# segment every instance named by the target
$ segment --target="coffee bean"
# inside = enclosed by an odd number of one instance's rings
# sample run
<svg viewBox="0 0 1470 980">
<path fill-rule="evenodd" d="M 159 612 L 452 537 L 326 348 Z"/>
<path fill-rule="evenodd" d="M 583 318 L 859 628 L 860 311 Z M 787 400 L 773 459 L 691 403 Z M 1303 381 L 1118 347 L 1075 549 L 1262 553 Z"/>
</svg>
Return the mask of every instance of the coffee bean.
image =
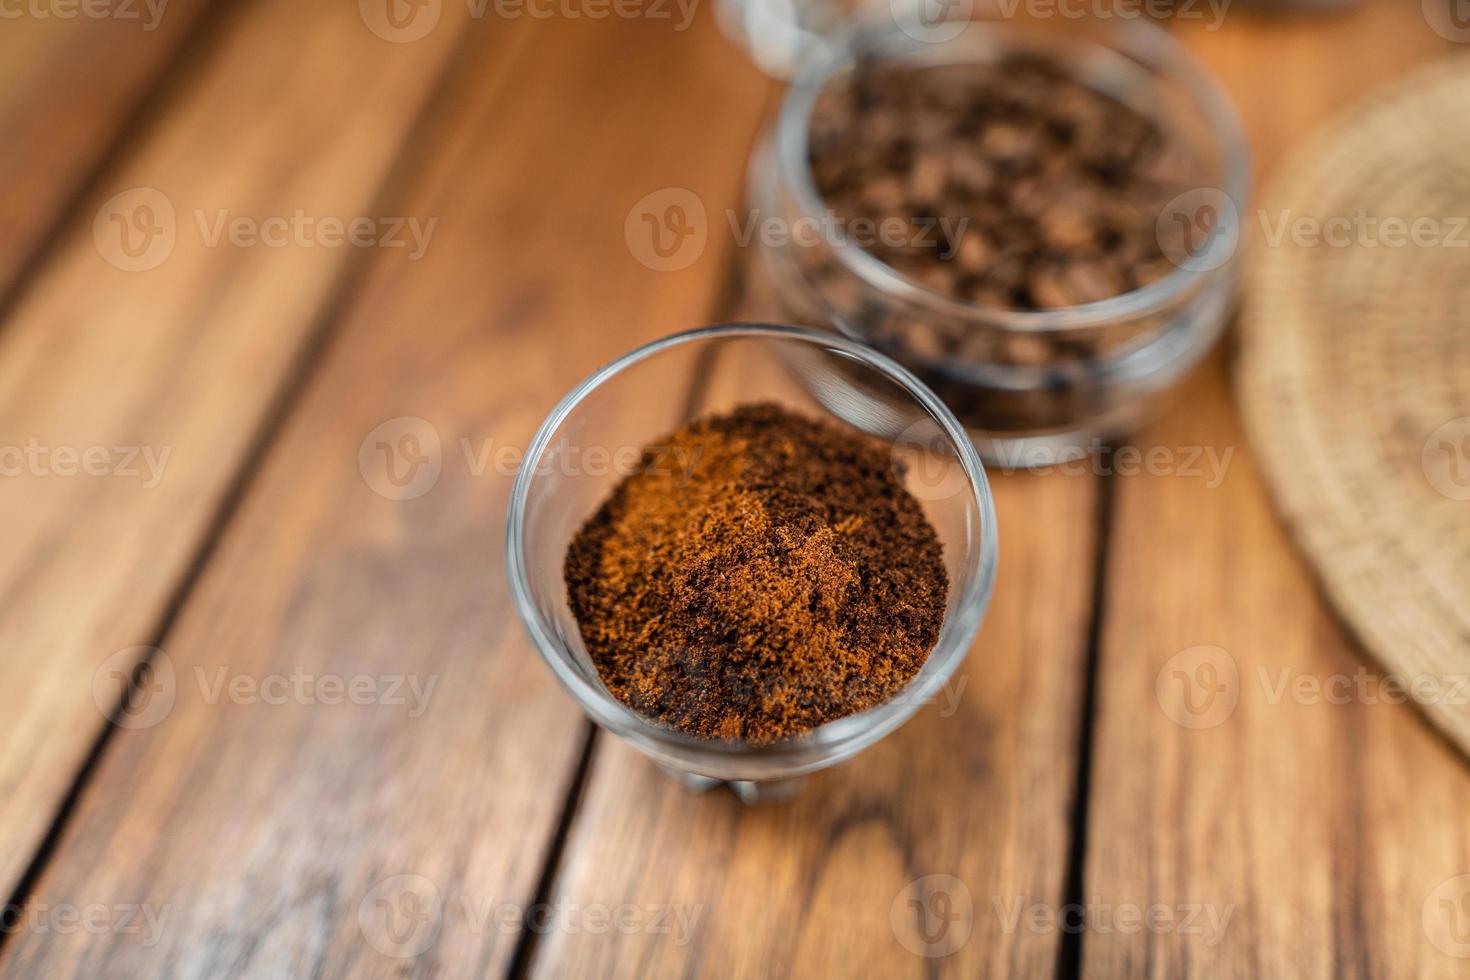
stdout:
<svg viewBox="0 0 1470 980">
<path fill-rule="evenodd" d="M 983 233 L 976 231 L 967 231 L 960 240 L 955 255 L 955 260 L 962 270 L 968 273 L 978 275 L 984 272 L 994 253 Z"/>
<path fill-rule="evenodd" d="M 943 155 L 933 152 L 926 152 L 919 155 L 915 160 L 907 181 L 908 201 L 935 204 L 939 203 L 947 178 L 947 161 Z"/>
<path fill-rule="evenodd" d="M 905 349 L 920 357 L 935 360 L 943 358 L 949 351 L 950 346 L 933 326 L 923 321 L 915 321 L 907 324 L 901 334 L 901 343 Z"/>
<path fill-rule="evenodd" d="M 1175 268 L 1166 257 L 1183 244 L 1184 229 L 1155 228 L 1166 204 L 1184 190 L 1205 185 L 1201 163 L 1190 145 L 1129 104 L 1085 84 L 1068 66 L 1041 52 L 1016 52 L 987 63 L 928 65 L 867 60 L 834 82 L 815 100 L 809 154 L 813 178 L 824 199 L 841 221 L 899 219 L 915 230 L 923 222 L 948 224 L 952 237 L 925 246 L 916 241 L 862 243 L 874 256 L 925 288 L 979 308 L 1006 311 L 1060 310 L 1097 302 L 1158 281 Z M 1067 333 L 1002 331 L 985 323 L 947 324 L 937 314 L 920 322 L 882 297 L 870 294 L 855 311 L 842 310 L 844 321 L 901 359 L 906 353 L 923 362 L 916 369 L 958 410 L 973 413 L 977 427 L 1024 429 L 1064 425 L 1088 409 L 1084 365 L 1167 327 L 1164 320 Z M 974 386 L 985 371 L 1020 365 L 1046 369 L 1046 383 L 1036 390 Z"/>
<path fill-rule="evenodd" d="M 875 214 L 897 211 L 903 207 L 905 202 L 905 189 L 903 183 L 895 177 L 884 175 L 871 180 L 862 187 L 860 200 L 869 209 L 867 214 L 862 216 L 877 221 Z"/>
<path fill-rule="evenodd" d="M 1095 229 L 1088 217 L 1074 202 L 1061 202 L 1046 209 L 1041 218 L 1042 236 L 1050 249 L 1058 253 L 1064 253 L 1085 248 L 1094 243 Z"/>
<path fill-rule="evenodd" d="M 1049 362 L 1053 356 L 1052 346 L 1046 339 L 1034 334 L 1020 333 L 1004 338 L 1002 349 L 1007 360 L 1012 363 L 1027 366 L 1040 366 Z"/>
</svg>

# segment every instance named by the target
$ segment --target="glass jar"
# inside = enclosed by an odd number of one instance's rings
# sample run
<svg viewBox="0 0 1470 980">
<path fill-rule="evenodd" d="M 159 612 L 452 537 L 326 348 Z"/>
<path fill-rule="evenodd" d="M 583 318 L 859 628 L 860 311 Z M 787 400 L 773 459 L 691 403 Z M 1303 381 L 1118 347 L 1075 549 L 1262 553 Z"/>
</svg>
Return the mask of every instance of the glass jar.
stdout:
<svg viewBox="0 0 1470 980">
<path fill-rule="evenodd" d="M 507 570 L 515 606 L 535 646 L 556 677 L 593 721 L 644 753 L 685 784 L 699 790 L 727 781 L 747 803 L 784 798 L 798 789 L 804 774 L 841 762 L 890 733 L 941 691 L 967 654 L 990 597 L 997 560 L 995 517 L 983 466 L 956 418 L 910 373 L 886 357 L 840 336 L 797 328 L 759 325 L 726 325 L 679 334 L 639 348 L 593 374 L 569 394 L 544 422 L 529 448 L 513 488 L 507 524 Z M 701 415 L 761 401 L 776 402 L 802 414 L 859 429 L 888 443 L 896 469 L 937 532 L 950 585 L 941 633 L 921 670 L 897 696 L 875 707 L 827 723 L 803 735 L 764 745 L 696 739 L 635 713 L 606 690 L 584 646 L 564 582 L 564 562 L 571 539 L 639 460 L 640 448 Z M 626 465 L 590 465 L 593 460 L 624 460 Z"/>
<path fill-rule="evenodd" d="M 924 31 L 870 25 L 845 44 L 814 52 L 792 84 L 770 134 L 751 160 L 749 199 L 765 224 L 774 220 L 790 233 L 760 240 L 757 273 L 788 319 L 833 330 L 892 355 L 924 380 L 965 424 L 985 460 L 1008 467 L 1043 466 L 1077 456 L 1148 421 L 1219 338 L 1233 308 L 1238 275 L 1239 216 L 1248 194 L 1249 160 L 1238 122 L 1228 100 L 1196 59 L 1163 31 L 1139 21 L 1037 21 L 987 20 L 931 26 Z M 1167 250 L 1170 271 L 1145 286 L 1096 302 L 1036 311 L 982 305 L 936 291 L 886 264 L 844 234 L 817 189 L 810 161 L 811 120 L 818 95 L 861 62 L 924 66 L 992 63 L 1015 52 L 1039 53 L 1066 67 L 1076 80 L 1125 104 L 1153 121 L 1193 159 L 1202 183 L 1171 201 L 1156 219 L 1160 232 L 1181 221 L 1194 249 Z"/>
</svg>

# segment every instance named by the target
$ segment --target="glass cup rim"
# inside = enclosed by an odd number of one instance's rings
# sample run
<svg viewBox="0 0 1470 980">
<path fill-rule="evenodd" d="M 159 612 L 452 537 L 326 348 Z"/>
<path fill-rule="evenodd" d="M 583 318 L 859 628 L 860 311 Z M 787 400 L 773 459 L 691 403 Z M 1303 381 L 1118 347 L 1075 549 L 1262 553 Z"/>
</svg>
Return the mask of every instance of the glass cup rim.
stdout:
<svg viewBox="0 0 1470 980">
<path fill-rule="evenodd" d="M 514 481 L 507 517 L 506 544 L 507 577 L 516 610 L 540 657 L 592 720 L 659 759 L 677 766 L 706 761 L 715 769 L 740 761 L 755 760 L 784 776 L 816 770 L 853 754 L 892 732 L 938 692 L 966 657 L 987 608 L 995 580 L 998 551 L 996 518 L 986 470 L 964 427 L 936 395 L 912 373 L 882 353 L 837 334 L 807 328 L 762 323 L 734 322 L 687 330 L 646 343 L 597 369 L 574 387 L 545 418 L 529 446 Z M 927 662 L 938 664 L 932 672 L 922 671 L 892 698 L 870 709 L 830 721 L 800 736 L 764 745 L 697 739 L 644 718 L 583 677 L 573 666 L 571 653 L 557 638 L 532 598 L 524 546 L 524 522 L 537 462 L 572 412 L 595 391 L 632 366 L 678 346 L 716 339 L 762 338 L 815 344 L 840 352 L 896 383 L 940 425 L 964 470 L 979 516 L 979 542 L 974 552 L 969 585 L 945 623 Z"/>
<path fill-rule="evenodd" d="M 1100 301 L 1043 311 L 1002 310 L 950 297 L 914 280 L 849 241 L 833 241 L 830 249 L 844 267 L 869 287 L 939 311 L 957 319 L 974 321 L 993 328 L 1024 333 L 1099 327 L 1148 314 L 1168 306 L 1220 270 L 1229 268 L 1239 259 L 1237 254 L 1200 271 L 1178 267 L 1157 281 Z M 933 49 L 897 26 L 879 21 L 858 25 L 844 43 L 813 46 L 796 73 L 778 111 L 774 129 L 777 167 L 786 175 L 796 205 L 805 216 L 822 214 L 826 203 L 816 187 L 807 152 L 811 115 L 818 95 L 828 82 L 867 52 L 902 55 Z M 1126 41 L 1116 49 L 1179 82 L 1203 116 L 1221 154 L 1223 191 L 1235 207 L 1238 219 L 1244 213 L 1250 185 L 1250 156 L 1239 117 L 1223 89 L 1199 59 L 1163 29 L 1140 21 L 1128 21 L 1112 29 Z M 966 26 L 1009 27 L 1003 18 L 976 17 Z M 1208 248 L 1226 247 L 1219 239 Z"/>
</svg>

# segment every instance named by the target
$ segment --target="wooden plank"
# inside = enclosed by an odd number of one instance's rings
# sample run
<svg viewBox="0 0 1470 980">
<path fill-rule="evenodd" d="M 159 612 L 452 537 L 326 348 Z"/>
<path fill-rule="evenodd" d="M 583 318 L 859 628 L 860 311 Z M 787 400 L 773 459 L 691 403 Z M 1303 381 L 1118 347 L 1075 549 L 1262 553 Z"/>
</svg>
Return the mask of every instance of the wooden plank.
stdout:
<svg viewBox="0 0 1470 980">
<path fill-rule="evenodd" d="M 1060 905 L 1066 884 L 1079 715 L 1082 701 L 1092 589 L 1096 482 L 1090 475 L 993 475 L 1003 567 L 982 633 L 941 699 L 856 760 L 812 777 L 801 797 L 781 807 L 746 807 L 726 792 L 689 796 L 627 745 L 600 734 L 584 799 L 577 812 L 552 900 L 568 908 L 626 910 L 626 930 L 552 930 L 539 942 L 533 972 L 539 976 L 1050 976 L 1057 965 L 1060 934 L 1017 929 L 1011 914 L 1036 904 Z M 759 278 L 748 284 L 736 320 L 774 319 L 780 315 Z M 740 379 L 717 375 L 702 403 L 725 408 L 748 396 Z"/>
<path fill-rule="evenodd" d="M 307 215 L 347 219 L 374 214 L 376 196 L 464 21 L 446 18 L 442 32 L 415 45 L 391 46 L 367 30 L 353 8 L 264 0 L 243 10 L 225 42 L 121 168 L 108 174 L 50 263 L 39 271 L 0 332 L 0 512 L 10 517 L 0 561 L 0 660 L 7 679 L 0 696 L 7 737 L 0 766 L 0 894 L 10 895 L 117 701 L 140 644 L 149 643 L 279 393 L 283 391 L 341 274 L 358 260 L 358 249 L 326 246 L 294 232 L 285 247 L 237 246 L 227 237 L 210 239 L 222 213 L 256 222 Z"/>
<path fill-rule="evenodd" d="M 105 16 L 85 16 L 80 5 L 20 4 L 9 6 L 0 28 L 0 130 L 6 137 L 0 144 L 0 229 L 0 294 L 11 286 L 17 273 L 58 219 L 60 210 L 117 139 L 119 133 L 209 7 L 211 0 L 153 0 L 151 8 L 146 2 L 106 4 L 96 8 Z"/>
<path fill-rule="evenodd" d="M 1220 360 L 1189 394 L 1187 408 L 1137 436 L 1137 446 L 1194 447 L 1235 454 L 1219 487 L 1175 474 L 1119 478 L 1106 594 L 1085 894 L 1096 902 L 1084 938 L 1084 968 L 1091 976 L 1465 976 L 1464 895 L 1470 888 L 1470 771 L 1414 710 L 1385 698 L 1377 670 L 1329 611 L 1270 503 L 1236 418 Z M 1375 1 L 1354 12 L 1318 21 L 1229 20 L 1220 34 L 1187 34 L 1188 42 L 1223 75 L 1268 168 L 1314 122 L 1371 85 L 1446 47 L 1421 19 L 1420 6 Z M 1117 928 L 1121 909 L 1159 906 L 1154 927 Z"/>
<path fill-rule="evenodd" d="M 729 255 L 723 235 L 687 270 L 660 274 L 636 262 L 624 242 L 624 221 L 639 198 L 663 186 L 684 185 L 711 204 L 735 200 L 760 106 L 744 98 L 752 73 L 703 16 L 685 34 L 658 20 L 518 20 L 515 52 L 486 37 L 469 50 L 438 130 L 424 143 L 434 162 L 407 212 L 442 217 L 432 252 L 416 264 L 389 254 L 375 264 L 336 341 L 164 645 L 176 681 L 173 708 L 156 727 L 118 732 L 30 900 L 144 904 L 173 911 L 153 946 L 142 936 L 21 933 L 5 951 L 5 975 L 159 974 L 492 975 L 506 971 L 518 939 L 514 921 L 478 917 L 531 903 L 586 734 L 586 723 L 527 646 L 511 610 L 500 554 L 511 475 L 497 451 L 524 445 L 558 396 L 597 364 L 641 341 L 699 321 Z M 323 706 L 298 695 L 278 705 L 225 696 L 212 705 L 196 679 L 224 669 L 227 677 L 410 675 L 433 692 L 416 718 L 401 704 Z M 360 471 L 359 449 L 385 419 L 420 417 L 442 446 L 438 481 L 423 496 L 398 502 L 377 494 Z M 477 475 L 461 448 L 490 450 L 489 467 Z"/>
</svg>

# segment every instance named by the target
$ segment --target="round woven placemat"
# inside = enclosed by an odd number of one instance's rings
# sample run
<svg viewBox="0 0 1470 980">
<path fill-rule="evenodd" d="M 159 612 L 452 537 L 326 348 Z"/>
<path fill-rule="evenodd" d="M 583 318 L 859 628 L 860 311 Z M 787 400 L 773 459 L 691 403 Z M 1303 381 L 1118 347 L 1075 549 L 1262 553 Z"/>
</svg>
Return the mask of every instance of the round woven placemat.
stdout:
<svg viewBox="0 0 1470 980">
<path fill-rule="evenodd" d="M 1470 57 L 1459 57 L 1418 72 L 1372 96 L 1302 145 L 1266 196 L 1248 266 L 1237 382 L 1246 424 L 1282 510 L 1338 609 L 1388 671 L 1418 685 L 1409 691 L 1455 742 L 1470 752 L 1470 226 Z M 1325 233 L 1314 241 L 1314 222 Z"/>
</svg>

